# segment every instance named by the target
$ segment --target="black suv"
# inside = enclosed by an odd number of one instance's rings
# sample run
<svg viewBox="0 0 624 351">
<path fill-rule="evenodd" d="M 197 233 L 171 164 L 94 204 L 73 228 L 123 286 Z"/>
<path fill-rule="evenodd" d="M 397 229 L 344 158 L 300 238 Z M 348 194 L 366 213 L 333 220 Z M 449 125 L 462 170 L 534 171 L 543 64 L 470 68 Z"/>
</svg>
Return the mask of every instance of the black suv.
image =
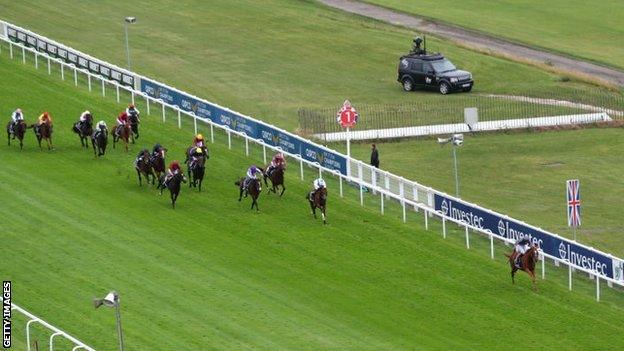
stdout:
<svg viewBox="0 0 624 351">
<path fill-rule="evenodd" d="M 398 81 L 402 84 L 404 91 L 410 91 L 416 88 L 433 88 L 444 94 L 454 91 L 462 91 L 467 92 L 472 89 L 474 83 L 471 72 L 459 70 L 447 59 L 440 54 L 416 54 L 412 53 L 401 57 L 398 69 Z"/>
</svg>

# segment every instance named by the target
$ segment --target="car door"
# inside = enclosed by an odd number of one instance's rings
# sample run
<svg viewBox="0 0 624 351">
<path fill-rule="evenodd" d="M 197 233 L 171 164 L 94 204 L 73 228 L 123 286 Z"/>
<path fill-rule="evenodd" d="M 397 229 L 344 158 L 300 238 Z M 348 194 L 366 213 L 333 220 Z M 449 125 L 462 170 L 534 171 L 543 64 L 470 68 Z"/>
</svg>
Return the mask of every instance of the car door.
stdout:
<svg viewBox="0 0 624 351">
<path fill-rule="evenodd" d="M 435 73 L 433 67 L 430 62 L 423 62 L 423 85 L 424 85 L 428 87 L 435 86 L 436 84 Z"/>
<path fill-rule="evenodd" d="M 411 75 L 414 80 L 414 85 L 417 86 L 423 86 L 425 83 L 425 74 L 423 66 L 423 61 L 418 59 L 414 60 L 412 60 L 410 66 Z"/>
</svg>

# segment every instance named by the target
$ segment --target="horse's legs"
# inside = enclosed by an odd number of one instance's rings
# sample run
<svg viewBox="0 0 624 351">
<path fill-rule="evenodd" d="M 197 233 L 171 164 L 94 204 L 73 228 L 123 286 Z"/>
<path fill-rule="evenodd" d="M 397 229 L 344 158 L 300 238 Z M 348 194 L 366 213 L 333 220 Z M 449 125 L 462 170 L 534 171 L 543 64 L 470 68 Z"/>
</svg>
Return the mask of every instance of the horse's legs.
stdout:
<svg viewBox="0 0 624 351">
<path fill-rule="evenodd" d="M 515 273 L 517 270 L 517 269 L 514 264 L 511 272 L 512 284 L 515 284 Z"/>
<path fill-rule="evenodd" d="M 139 181 L 139 185 L 142 186 L 142 182 L 141 173 L 139 169 L 137 169 L 137 173 Z"/>
<path fill-rule="evenodd" d="M 201 187 L 203 179 L 204 178 L 200 178 L 199 180 L 198 189 L 200 193 L 201 191 Z"/>
<path fill-rule="evenodd" d="M 326 217 L 325 212 L 325 208 L 324 206 L 321 210 L 322 217 L 323 221 L 323 224 L 326 224 Z"/>
<path fill-rule="evenodd" d="M 239 200 L 239 203 L 242 199 L 243 192 L 243 188 L 241 185 L 240 190 L 238 202 Z"/>
<path fill-rule="evenodd" d="M 282 186 L 282 190 L 279 196 L 281 197 L 283 194 L 285 190 L 285 188 L 284 184 L 280 185 Z"/>
</svg>

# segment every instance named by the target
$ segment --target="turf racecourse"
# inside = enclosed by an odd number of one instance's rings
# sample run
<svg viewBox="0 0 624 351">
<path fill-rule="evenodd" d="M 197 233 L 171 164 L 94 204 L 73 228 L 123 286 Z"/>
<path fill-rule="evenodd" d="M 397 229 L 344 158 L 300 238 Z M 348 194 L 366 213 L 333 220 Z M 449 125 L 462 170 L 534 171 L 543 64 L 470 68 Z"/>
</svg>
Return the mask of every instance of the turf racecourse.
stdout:
<svg viewBox="0 0 624 351">
<path fill-rule="evenodd" d="M 399 221 L 399 207 L 389 204 L 384 217 L 378 213 L 378 199 L 366 198 L 366 207 L 361 208 L 355 191 L 347 186 L 344 200 L 337 196 L 337 183 L 330 179 L 329 226 L 312 219 L 303 198 L 315 173 L 307 169 L 305 183 L 297 180 L 296 166 L 288 171 L 285 198 L 261 195 L 259 214 L 249 211 L 250 202 L 238 203 L 233 182 L 250 163 L 261 161 L 261 150 L 254 146 L 248 159 L 244 154 L 244 142 L 234 139 L 232 151 L 227 149 L 226 136 L 217 133 L 208 165 L 203 194 L 183 189 L 175 212 L 164 197 L 158 197 L 152 188 L 138 185 L 131 161 L 140 147 L 158 141 L 170 149 L 168 159 L 181 156 L 192 136 L 189 124 L 179 131 L 173 122 L 162 124 L 160 115 L 143 117 L 141 142 L 128 153 L 110 149 L 106 156 L 96 161 L 91 151 L 83 151 L 69 127 L 85 107 L 109 123 L 122 106 L 82 87 L 75 88 L 72 81 L 63 81 L 3 56 L 0 61 L 0 112 L 5 118 L 16 105 L 22 106 L 30 123 L 45 108 L 55 118 L 55 151 L 39 151 L 30 130 L 24 148 L 0 146 L 0 213 L 2 217 L 0 277 L 13 281 L 13 301 L 98 349 L 110 350 L 116 347 L 113 311 L 93 309 L 91 299 L 115 288 L 121 294 L 123 323 L 128 350 L 322 350 L 503 349 L 530 342 L 542 349 L 611 349 L 620 342 L 624 324 L 624 294 L 604 287 L 601 303 L 594 302 L 593 282 L 575 276 L 574 292 L 567 292 L 566 271 L 548 266 L 547 279 L 539 282 L 540 292 L 531 293 L 526 275 L 520 275 L 516 286 L 511 286 L 500 245 L 495 260 L 490 259 L 488 242 L 473 237 L 470 250 L 465 249 L 462 234 L 452 231 L 446 240 L 441 238 L 439 223 L 431 222 L 431 231 L 423 230 L 421 215 L 410 214 L 407 225 Z M 15 338 L 22 338 L 23 320 L 15 316 Z M 35 326 L 37 340 L 45 344 L 45 334 Z"/>
</svg>

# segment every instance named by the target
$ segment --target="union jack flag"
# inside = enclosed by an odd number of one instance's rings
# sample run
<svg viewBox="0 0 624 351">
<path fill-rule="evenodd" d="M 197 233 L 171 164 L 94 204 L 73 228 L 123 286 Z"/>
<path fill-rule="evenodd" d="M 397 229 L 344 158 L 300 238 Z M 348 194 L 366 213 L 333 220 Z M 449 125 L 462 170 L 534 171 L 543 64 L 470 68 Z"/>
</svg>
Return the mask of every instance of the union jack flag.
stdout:
<svg viewBox="0 0 624 351">
<path fill-rule="evenodd" d="M 579 187 L 580 187 L 580 183 L 578 179 L 572 180 L 567 180 L 567 203 L 568 225 L 570 227 L 579 227 L 581 224 L 581 201 Z"/>
</svg>

